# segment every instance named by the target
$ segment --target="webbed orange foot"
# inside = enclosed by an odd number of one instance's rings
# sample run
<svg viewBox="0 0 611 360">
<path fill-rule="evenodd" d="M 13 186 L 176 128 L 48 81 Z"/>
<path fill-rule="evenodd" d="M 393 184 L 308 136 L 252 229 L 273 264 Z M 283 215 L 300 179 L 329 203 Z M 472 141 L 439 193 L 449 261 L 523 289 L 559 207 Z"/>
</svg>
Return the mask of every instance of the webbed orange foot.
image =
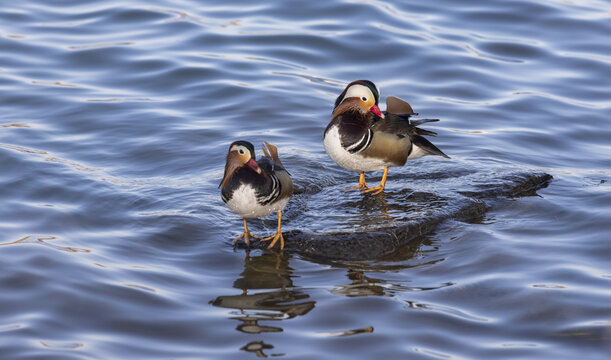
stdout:
<svg viewBox="0 0 611 360">
<path fill-rule="evenodd" d="M 384 189 L 384 186 L 379 186 L 375 187 L 369 188 L 363 191 L 363 193 L 370 193 L 374 195 L 380 194 Z"/>
<path fill-rule="evenodd" d="M 281 225 L 282 211 L 278 211 L 277 213 L 278 221 L 277 231 L 274 235 L 261 239 L 261 241 L 271 241 L 270 246 L 269 244 L 268 248 L 272 248 L 276 243 L 279 239 L 280 241 L 280 249 L 284 249 L 284 239 L 281 230 Z"/>
<path fill-rule="evenodd" d="M 374 195 L 381 193 L 384 190 L 388 172 L 389 168 L 387 167 L 385 168 L 384 169 L 383 176 L 379 186 L 370 188 L 363 191 L 363 193 L 370 193 L 370 192 Z"/>
<path fill-rule="evenodd" d="M 365 180 L 364 172 L 361 172 L 359 178 L 359 185 L 351 187 L 345 188 L 344 191 L 354 189 L 358 189 L 362 191 L 364 191 L 368 189 L 368 186 Z"/>
<path fill-rule="evenodd" d="M 283 236 L 281 232 L 277 232 L 277 233 L 269 237 L 261 239 L 261 241 L 267 241 L 271 240 L 271 242 L 268 247 L 269 248 L 273 248 L 273 247 L 279 239 L 280 241 L 280 249 L 283 249 L 284 247 L 284 241 Z"/>
<path fill-rule="evenodd" d="M 262 238 L 251 233 L 250 232 L 247 227 L 247 223 L 245 218 L 243 218 L 244 226 L 244 233 L 238 237 L 233 240 L 233 242 L 234 246 L 238 240 L 242 238 L 244 238 L 245 243 L 248 245 L 250 244 L 250 238 L 260 239 Z"/>
</svg>

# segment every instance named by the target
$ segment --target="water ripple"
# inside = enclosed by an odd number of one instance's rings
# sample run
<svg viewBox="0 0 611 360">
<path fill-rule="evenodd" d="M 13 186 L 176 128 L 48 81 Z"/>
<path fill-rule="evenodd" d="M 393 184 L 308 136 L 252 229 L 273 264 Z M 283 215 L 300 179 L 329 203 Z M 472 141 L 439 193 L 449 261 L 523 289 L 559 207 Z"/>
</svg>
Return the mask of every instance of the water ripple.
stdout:
<svg viewBox="0 0 611 360">
<path fill-rule="evenodd" d="M 80 248 L 75 248 L 67 246 L 61 246 L 48 242 L 53 240 L 57 240 L 58 238 L 54 236 L 41 236 L 29 235 L 12 242 L 4 243 L 0 243 L 0 246 L 4 246 L 22 244 L 39 244 L 56 250 L 70 252 L 80 252 L 87 253 L 91 250 Z"/>
<path fill-rule="evenodd" d="M 424 310 L 441 313 L 450 316 L 455 317 L 469 321 L 478 322 L 489 322 L 493 320 L 483 317 L 477 316 L 461 310 L 440 305 L 433 304 L 429 304 L 407 301 L 408 308 L 413 309 Z"/>
<path fill-rule="evenodd" d="M 34 0 L 0 7 L 0 107 L 0 253 L 0 331 L 6 339 L 2 358 L 230 359 L 251 356 L 353 359 L 357 357 L 500 358 L 608 358 L 609 300 L 610 148 L 608 76 L 611 72 L 609 4 L 598 0 L 537 2 L 529 0 L 459 2 L 444 0 L 422 3 L 338 0 L 305 3 L 293 0 L 275 3 L 167 1 L 122 3 L 117 1 L 53 2 Z M 392 204 L 401 191 L 415 204 L 409 212 L 387 209 L 406 220 L 447 205 L 430 201 L 422 194 L 479 185 L 476 173 L 497 174 L 513 169 L 550 172 L 555 180 L 536 196 L 489 202 L 489 213 L 477 223 L 444 222 L 432 233 L 387 258 L 369 262 L 318 262 L 285 252 L 233 250 L 230 242 L 242 229 L 242 221 L 224 206 L 218 192 L 228 144 L 238 139 L 277 144 L 298 190 L 284 213 L 284 230 L 375 229 L 383 219 L 375 210 L 379 200 L 333 190 L 358 176 L 338 167 L 326 156 L 320 140 L 337 96 L 349 81 L 364 78 L 376 81 L 383 97 L 393 95 L 406 99 L 421 116 L 442 119 L 426 128 L 438 133 L 433 142 L 452 157 L 452 161 L 417 160 L 391 170 L 386 200 Z M 276 229 L 275 218 L 248 221 L 253 232 L 270 233 Z M 311 224 L 300 216 L 302 208 L 321 216 Z M 329 207 L 330 199 L 345 199 L 346 207 Z M 367 176 L 378 181 L 379 172 Z"/>
</svg>

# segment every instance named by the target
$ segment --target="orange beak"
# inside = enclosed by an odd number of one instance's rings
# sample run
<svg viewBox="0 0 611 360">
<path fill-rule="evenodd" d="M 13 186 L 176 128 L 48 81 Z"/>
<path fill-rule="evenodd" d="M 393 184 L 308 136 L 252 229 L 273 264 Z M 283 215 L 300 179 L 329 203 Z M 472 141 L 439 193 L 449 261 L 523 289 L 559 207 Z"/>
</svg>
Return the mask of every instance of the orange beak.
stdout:
<svg viewBox="0 0 611 360">
<path fill-rule="evenodd" d="M 261 174 L 261 170 L 256 162 L 252 157 L 246 164 L 252 169 L 259 174 Z"/>
</svg>

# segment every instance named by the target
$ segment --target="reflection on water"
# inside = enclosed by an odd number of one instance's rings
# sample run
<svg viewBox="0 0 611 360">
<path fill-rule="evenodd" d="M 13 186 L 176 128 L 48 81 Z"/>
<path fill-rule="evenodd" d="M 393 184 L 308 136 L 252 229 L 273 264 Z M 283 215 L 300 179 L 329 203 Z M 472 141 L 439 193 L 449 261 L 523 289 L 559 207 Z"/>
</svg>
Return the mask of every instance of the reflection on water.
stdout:
<svg viewBox="0 0 611 360">
<path fill-rule="evenodd" d="M 386 293 L 384 287 L 376 284 L 384 283 L 382 280 L 366 276 L 363 271 L 359 270 L 348 269 L 347 276 L 353 283 L 340 286 L 330 291 L 334 294 L 352 297 L 377 295 L 375 296 L 393 296 Z"/>
<path fill-rule="evenodd" d="M 62 246 L 51 243 L 50 241 L 57 240 L 57 237 L 53 236 L 38 236 L 28 235 L 17 240 L 10 242 L 4 243 L 0 243 L 0 246 L 4 246 L 22 244 L 38 244 L 52 248 L 56 250 L 70 252 L 82 252 L 87 253 L 91 251 L 87 249 L 66 246 Z"/>
<path fill-rule="evenodd" d="M 252 341 L 240 349 L 245 351 L 255 353 L 257 357 L 267 357 L 269 356 L 265 354 L 263 350 L 274 349 L 273 345 L 267 344 L 262 341 Z M 280 354 L 274 354 L 274 356 L 278 356 Z"/>
<path fill-rule="evenodd" d="M 471 203 L 470 199 L 457 194 L 455 182 L 461 182 L 463 178 L 457 178 L 444 174 L 447 179 L 441 180 L 436 177 L 436 173 L 430 174 L 426 173 L 427 177 L 423 178 L 421 174 L 412 171 L 406 176 L 398 176 L 381 194 L 364 196 L 355 190 L 345 190 L 345 185 L 328 186 L 313 194 L 308 197 L 307 207 L 300 211 L 300 216 L 295 219 L 291 219 L 291 226 L 316 232 L 369 232 L 394 226 L 400 226 L 412 221 L 439 217 L 445 214 L 457 214 L 460 209 Z M 442 166 L 440 162 L 428 168 L 436 169 Z M 329 207 L 329 199 L 334 199 L 334 205 Z M 429 192 L 425 190 L 431 184 L 435 184 Z M 487 173 L 482 172 L 480 177 L 488 177 Z M 462 187 L 469 188 L 468 183 Z M 462 165 L 451 165 L 458 168 Z M 421 190 L 413 188 L 425 188 Z"/>
<path fill-rule="evenodd" d="M 433 257 L 438 248 L 428 238 L 424 237 L 419 241 L 414 241 L 403 247 L 398 251 L 390 256 L 376 261 L 366 261 L 350 263 L 334 263 L 335 266 L 346 268 L 346 276 L 350 283 L 336 286 L 329 291 L 333 294 L 350 297 L 379 296 L 386 297 L 393 297 L 398 293 L 417 291 L 418 292 L 436 290 L 448 287 L 454 285 L 452 282 L 448 282 L 433 286 L 409 286 L 392 282 L 384 278 L 383 275 L 388 272 L 399 272 L 411 268 L 425 267 L 444 260 L 442 259 L 432 259 L 424 263 L 417 263 L 415 260 L 424 253 L 429 257 Z M 377 274 L 375 277 L 370 274 Z M 403 279 L 404 282 L 409 279 Z"/>
<path fill-rule="evenodd" d="M 368 326 L 362 328 L 349 330 L 332 332 L 322 333 L 320 335 L 332 337 L 343 336 L 347 336 L 360 334 L 367 333 L 373 333 L 374 329 L 373 326 Z"/>
<path fill-rule="evenodd" d="M 314 308 L 316 301 L 306 301 L 310 296 L 294 288 L 291 276 L 294 270 L 289 267 L 289 254 L 285 252 L 278 252 L 271 250 L 252 257 L 247 250 L 244 262 L 244 268 L 239 278 L 234 281 L 233 287 L 243 291 L 238 295 L 222 295 L 211 301 L 212 305 L 235 310 L 230 312 L 230 319 L 239 321 L 236 330 L 244 333 L 251 334 L 278 332 L 284 331 L 278 322 L 304 315 Z M 263 349 L 273 349 L 273 345 L 265 344 L 261 341 L 253 341 L 240 349 L 245 351 L 254 352 L 259 356 L 264 356 Z M 275 325 L 260 323 L 270 321 Z"/>
<path fill-rule="evenodd" d="M 149 1 L 8 1 L 0 7 L 0 241 L 0 358 L 5 359 L 232 359 L 285 355 L 291 358 L 336 358 L 573 359 L 609 359 L 611 179 L 608 75 L 611 71 L 609 4 L 603 1 L 472 0 L 467 7 L 455 1 L 371 1 L 277 2 Z M 378 261 L 321 263 L 295 254 L 231 251 L 230 240 L 218 241 L 239 222 L 221 202 L 217 186 L 222 176 L 226 145 L 240 138 L 277 144 L 298 190 L 286 209 L 286 231 L 367 231 L 390 221 L 397 225 L 466 205 L 455 192 L 486 191 L 481 173 L 497 178 L 513 170 L 548 172 L 555 180 L 536 197 L 492 201 L 484 222 L 443 221 L 426 237 Z M 440 134 L 433 142 L 452 156 L 452 160 L 425 158 L 391 170 L 386 191 L 378 197 L 340 190 L 355 184 L 359 174 L 343 170 L 329 159 L 320 141 L 336 98 L 348 81 L 368 77 L 380 86 L 381 96 L 396 95 L 409 101 L 421 115 L 442 120 L 426 128 Z M 274 218 L 253 223 L 262 233 L 275 228 Z M 373 185 L 379 183 L 381 172 L 366 175 Z"/>
</svg>

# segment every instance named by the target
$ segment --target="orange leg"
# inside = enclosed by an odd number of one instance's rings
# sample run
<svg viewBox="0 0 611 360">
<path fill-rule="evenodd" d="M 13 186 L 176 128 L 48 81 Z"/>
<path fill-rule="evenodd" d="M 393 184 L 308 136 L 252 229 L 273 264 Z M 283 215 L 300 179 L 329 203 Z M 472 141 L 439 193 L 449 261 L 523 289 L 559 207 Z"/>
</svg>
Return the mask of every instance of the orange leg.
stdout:
<svg viewBox="0 0 611 360">
<path fill-rule="evenodd" d="M 278 211 L 277 214 L 278 219 L 277 232 L 273 235 L 269 237 L 261 239 L 261 241 L 267 241 L 272 240 L 268 248 L 272 248 L 279 239 L 280 241 L 280 248 L 283 249 L 284 247 L 284 241 L 283 236 L 281 230 L 281 225 L 282 211 Z"/>
<path fill-rule="evenodd" d="M 357 189 L 361 189 L 359 190 L 363 191 L 369 188 L 368 187 L 367 184 L 365 180 L 365 176 L 364 172 L 361 172 L 360 174 L 359 181 L 359 185 L 357 186 L 349 187 L 343 190 Z"/>
<path fill-rule="evenodd" d="M 387 178 L 387 176 L 389 169 L 387 166 L 386 168 L 384 168 L 383 176 L 379 186 L 371 188 L 364 190 L 364 193 L 372 192 L 373 195 L 381 193 L 384 189 Z"/>
<path fill-rule="evenodd" d="M 243 218 L 244 228 L 244 233 L 240 236 L 232 241 L 234 245 L 239 239 L 244 238 L 245 243 L 248 245 L 249 245 L 251 236 L 252 238 L 261 239 L 260 237 L 250 233 L 247 227 L 247 223 L 246 218 Z"/>
</svg>

